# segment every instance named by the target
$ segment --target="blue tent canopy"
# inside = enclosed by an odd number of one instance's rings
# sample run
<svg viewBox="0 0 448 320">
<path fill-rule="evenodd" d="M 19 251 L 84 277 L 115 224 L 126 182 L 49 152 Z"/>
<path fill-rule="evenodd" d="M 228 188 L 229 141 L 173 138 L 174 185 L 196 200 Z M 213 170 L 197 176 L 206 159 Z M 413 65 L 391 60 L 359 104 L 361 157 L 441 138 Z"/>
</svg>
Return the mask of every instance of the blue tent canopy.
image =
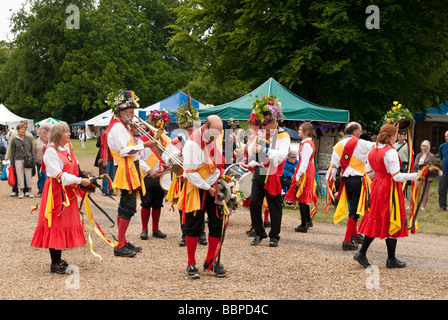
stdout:
<svg viewBox="0 0 448 320">
<path fill-rule="evenodd" d="M 444 122 L 448 122 L 448 101 L 447 101 L 437 106 L 439 107 L 434 107 L 426 110 L 426 119 L 423 112 L 418 112 L 414 113 L 414 119 L 417 121 L 431 121 Z"/>
<path fill-rule="evenodd" d="M 178 106 L 183 104 L 188 103 L 188 95 L 181 91 L 178 91 L 178 92 L 165 99 L 161 101 L 160 102 L 160 109 L 165 109 L 173 112 L 177 111 Z M 195 109 L 199 109 L 199 107 L 200 103 L 192 98 L 191 99 L 191 103 L 194 107 Z"/>
</svg>

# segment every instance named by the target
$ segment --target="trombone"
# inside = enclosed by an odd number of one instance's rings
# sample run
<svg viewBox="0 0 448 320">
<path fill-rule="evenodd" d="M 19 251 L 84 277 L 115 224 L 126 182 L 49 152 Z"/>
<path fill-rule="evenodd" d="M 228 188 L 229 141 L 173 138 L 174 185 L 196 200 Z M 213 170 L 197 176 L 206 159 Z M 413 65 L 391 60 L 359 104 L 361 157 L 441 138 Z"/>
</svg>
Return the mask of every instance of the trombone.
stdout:
<svg viewBox="0 0 448 320">
<path fill-rule="evenodd" d="M 139 132 L 157 143 L 157 148 L 159 148 L 162 152 L 167 154 L 169 158 L 173 161 L 174 165 L 176 165 L 183 169 L 183 164 L 181 160 L 176 156 L 169 152 L 162 144 L 159 140 L 161 136 L 161 135 L 166 133 L 164 129 L 162 128 L 157 129 L 144 121 L 136 115 L 133 116 L 140 122 L 146 126 L 154 135 L 154 137 L 149 134 L 145 129 L 140 126 L 138 122 L 133 122 L 136 126 Z"/>
</svg>

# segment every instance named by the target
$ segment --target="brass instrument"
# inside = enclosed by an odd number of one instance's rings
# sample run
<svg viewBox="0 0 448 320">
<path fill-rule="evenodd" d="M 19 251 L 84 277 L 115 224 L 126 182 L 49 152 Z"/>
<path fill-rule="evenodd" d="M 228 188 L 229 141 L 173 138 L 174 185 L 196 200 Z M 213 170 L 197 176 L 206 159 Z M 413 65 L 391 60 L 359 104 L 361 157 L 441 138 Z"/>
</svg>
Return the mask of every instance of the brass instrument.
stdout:
<svg viewBox="0 0 448 320">
<path fill-rule="evenodd" d="M 168 151 L 159 140 L 162 135 L 167 133 L 166 132 L 163 127 L 158 129 L 144 121 L 136 115 L 134 115 L 135 118 L 149 129 L 154 135 L 154 137 L 149 134 L 138 122 L 133 122 L 136 126 L 139 132 L 157 143 L 157 147 L 162 153 L 166 153 L 173 162 L 173 170 L 176 174 L 182 169 L 183 171 L 183 162 L 179 158 Z"/>
</svg>

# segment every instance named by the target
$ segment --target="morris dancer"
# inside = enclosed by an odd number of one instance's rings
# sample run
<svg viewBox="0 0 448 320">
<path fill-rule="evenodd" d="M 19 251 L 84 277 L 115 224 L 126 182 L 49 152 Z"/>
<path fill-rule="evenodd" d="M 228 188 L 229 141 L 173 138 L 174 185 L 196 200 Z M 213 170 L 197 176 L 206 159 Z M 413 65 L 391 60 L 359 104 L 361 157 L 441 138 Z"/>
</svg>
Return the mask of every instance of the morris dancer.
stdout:
<svg viewBox="0 0 448 320">
<path fill-rule="evenodd" d="M 282 190 L 280 178 L 282 176 L 286 158 L 288 154 L 290 145 L 290 135 L 279 126 L 279 122 L 284 121 L 284 116 L 281 110 L 281 105 L 275 96 L 269 96 L 256 101 L 252 107 L 251 116 L 253 120 L 261 121 L 262 129 L 265 129 L 266 148 L 258 144 L 255 148 L 260 161 L 256 162 L 252 184 L 250 206 L 251 222 L 256 234 L 255 238 L 252 240 L 251 245 L 259 245 L 267 235 L 263 224 L 262 213 L 263 200 L 266 198 L 269 209 L 271 221 L 271 228 L 269 234 L 270 242 L 270 246 L 277 247 L 280 237 L 282 214 Z"/>
<path fill-rule="evenodd" d="M 416 180 L 418 173 L 400 173 L 400 162 L 397 151 L 392 146 L 397 139 L 398 129 L 395 125 L 387 124 L 382 126 L 378 135 L 376 146 L 369 152 L 366 167 L 367 174 L 372 177 L 370 200 L 370 209 L 365 214 L 359 226 L 359 232 L 365 235 L 361 250 L 354 255 L 354 260 L 358 261 L 363 267 L 367 268 L 370 264 L 366 257 L 367 251 L 374 238 L 385 239 L 388 256 L 386 264 L 386 268 L 404 268 L 407 264 L 399 260 L 395 257 L 397 238 L 408 237 L 408 232 L 405 221 L 407 220 L 405 206 L 405 202 L 402 187 L 403 182 L 409 180 Z"/>
<path fill-rule="evenodd" d="M 131 219 L 136 213 L 137 198 L 140 190 L 145 194 L 143 176 L 138 161 L 138 154 L 145 148 L 155 147 L 156 142 L 151 140 L 139 145 L 130 128 L 134 114 L 134 108 L 139 108 L 138 98 L 133 91 L 127 91 L 121 90 L 117 93 L 111 93 L 108 97 L 107 103 L 111 108 L 114 114 L 108 127 L 107 133 L 107 142 L 117 167 L 112 187 L 117 196 L 120 189 L 120 199 L 118 209 L 117 223 L 118 227 L 118 243 L 114 250 L 114 255 L 122 257 L 134 257 L 136 252 L 140 252 L 141 248 L 128 243 L 126 239 L 126 234 Z"/>
<path fill-rule="evenodd" d="M 156 238 L 165 238 L 167 235 L 159 230 L 159 222 L 165 194 L 160 184 L 160 177 L 167 167 L 168 156 L 157 146 L 152 148 L 145 148 L 142 155 L 142 161 L 140 163 L 142 170 L 146 175 L 144 179 L 146 194 L 141 196 L 142 204 L 141 213 L 142 231 L 139 237 L 143 240 L 148 240 L 148 225 L 151 214 L 152 216 L 152 236 Z M 156 110 L 148 112 L 147 122 L 157 129 L 162 129 L 170 123 L 170 118 L 169 113 L 165 110 Z M 160 144 L 166 149 L 171 140 L 166 134 L 162 134 L 159 140 Z M 139 138 L 144 142 L 151 140 L 148 136 L 144 135 Z M 152 131 L 147 134 L 154 136 Z"/>
<path fill-rule="evenodd" d="M 53 125 L 50 131 L 49 143 L 43 154 L 42 169 L 48 177 L 45 182 L 42 195 L 38 221 L 31 243 L 32 247 L 48 248 L 50 252 L 51 262 L 50 272 L 54 273 L 65 274 L 68 266 L 67 262 L 61 259 L 62 249 L 72 248 L 85 245 L 86 241 L 81 223 L 76 191 L 79 185 L 86 187 L 90 185 L 90 180 L 86 178 L 79 178 L 79 169 L 77 160 L 70 142 L 70 129 L 66 122 L 60 122 Z"/>
<path fill-rule="evenodd" d="M 327 173 L 327 181 L 336 179 L 337 168 L 341 167 L 341 180 L 338 195 L 339 202 L 334 217 L 334 224 L 345 218 L 349 206 L 349 217 L 346 230 L 345 237 L 342 244 L 343 251 L 352 250 L 358 249 L 358 243 L 362 243 L 362 236 L 358 234 L 357 227 L 357 222 L 359 218 L 359 214 L 357 214 L 357 209 L 362 188 L 365 171 L 365 166 L 368 152 L 373 148 L 374 143 L 359 138 L 362 133 L 362 128 L 360 124 L 355 122 L 350 122 L 345 129 L 345 137 L 334 146 L 331 161 L 331 166 Z M 347 201 L 351 201 L 349 205 Z"/>
<path fill-rule="evenodd" d="M 315 146 L 312 138 L 317 137 L 312 124 L 308 122 L 304 122 L 299 128 L 298 133 L 302 140 L 298 154 L 300 158 L 295 170 L 290 187 L 287 192 L 285 198 L 286 201 L 290 201 L 294 203 L 299 202 L 299 207 L 301 218 L 301 224 L 297 227 L 293 229 L 297 232 L 301 232 L 306 233 L 308 229 L 312 224 L 309 205 L 312 203 L 317 203 L 317 195 L 314 189 L 315 176 L 316 172 L 314 162 Z"/>
<path fill-rule="evenodd" d="M 216 250 L 220 242 L 222 234 L 222 217 L 219 216 L 217 205 L 215 204 L 216 186 L 216 182 L 220 175 L 219 164 L 217 160 L 221 159 L 220 152 L 216 147 L 216 141 L 222 133 L 223 127 L 222 119 L 215 115 L 208 116 L 203 126 L 195 130 L 185 144 L 183 152 L 184 159 L 183 164 L 185 180 L 183 187 L 178 200 L 178 209 L 183 211 L 183 217 L 185 226 L 186 242 L 188 259 L 187 274 L 192 279 L 200 277 L 196 264 L 195 254 L 199 235 L 201 234 L 202 226 L 204 222 L 205 212 L 208 212 L 208 224 L 209 230 L 208 243 L 208 251 L 204 263 L 204 270 L 210 270 L 216 273 L 217 276 L 225 276 L 227 271 L 220 265 L 213 264 L 216 257 Z"/>
</svg>

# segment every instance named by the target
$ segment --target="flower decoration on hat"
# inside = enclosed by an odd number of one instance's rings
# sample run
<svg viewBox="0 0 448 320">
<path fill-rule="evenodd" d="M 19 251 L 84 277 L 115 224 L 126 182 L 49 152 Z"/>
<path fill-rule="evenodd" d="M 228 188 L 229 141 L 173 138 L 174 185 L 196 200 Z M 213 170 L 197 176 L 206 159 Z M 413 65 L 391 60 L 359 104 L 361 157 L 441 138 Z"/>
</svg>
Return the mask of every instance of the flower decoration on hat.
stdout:
<svg viewBox="0 0 448 320">
<path fill-rule="evenodd" d="M 118 112 L 127 108 L 139 108 L 139 97 L 131 90 L 125 90 L 121 89 L 117 92 L 113 92 L 109 93 L 105 102 L 112 110 L 113 114 L 118 114 Z"/>
<path fill-rule="evenodd" d="M 408 120 L 411 122 L 414 120 L 413 115 L 408 109 L 402 106 L 398 101 L 394 101 L 393 103 L 393 107 L 384 115 L 384 124 L 391 124 L 396 125 L 401 121 Z"/>
<path fill-rule="evenodd" d="M 165 109 L 161 109 L 163 110 L 153 110 L 148 112 L 147 115 L 147 122 L 152 125 L 158 128 L 161 128 L 167 126 L 170 122 L 170 112 Z"/>
<path fill-rule="evenodd" d="M 251 113 L 250 122 L 257 123 L 257 122 L 264 125 L 272 121 L 275 122 L 282 122 L 285 118 L 282 109 L 281 104 L 278 100 L 273 94 L 269 96 L 264 96 L 260 99 L 258 99 L 254 102 L 252 106 Z"/>
<path fill-rule="evenodd" d="M 193 126 L 193 122 L 196 121 L 200 121 L 198 109 L 197 111 L 192 104 L 184 103 L 183 105 L 179 105 L 177 109 L 177 124 L 178 124 L 180 128 L 187 128 Z"/>
</svg>

